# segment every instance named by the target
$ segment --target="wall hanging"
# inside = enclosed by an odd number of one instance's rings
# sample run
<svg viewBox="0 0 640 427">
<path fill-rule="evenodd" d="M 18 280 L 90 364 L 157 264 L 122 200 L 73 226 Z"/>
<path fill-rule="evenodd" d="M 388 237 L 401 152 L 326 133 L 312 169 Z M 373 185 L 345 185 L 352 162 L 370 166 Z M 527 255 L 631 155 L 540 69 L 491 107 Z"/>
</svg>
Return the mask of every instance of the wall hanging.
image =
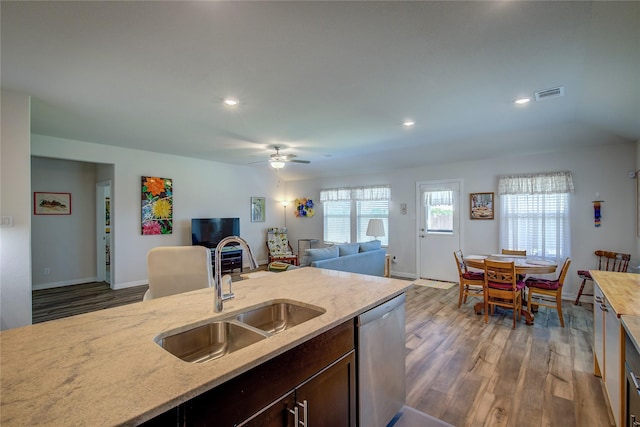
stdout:
<svg viewBox="0 0 640 427">
<path fill-rule="evenodd" d="M 494 192 L 487 192 L 485 193 L 470 193 L 470 219 L 475 220 L 475 219 L 494 220 Z"/>
<path fill-rule="evenodd" d="M 34 215 L 71 215 L 71 193 L 43 192 L 34 192 Z"/>
<path fill-rule="evenodd" d="M 594 226 L 596 227 L 600 227 L 601 223 L 601 205 L 604 201 L 600 200 L 596 200 L 591 203 L 593 203 L 594 213 Z"/>
<path fill-rule="evenodd" d="M 172 179 L 156 177 L 148 177 L 142 176 L 141 181 L 142 185 L 141 210 L 141 230 L 143 235 L 172 234 L 173 223 L 172 218 L 173 191 L 172 186 Z"/>
<path fill-rule="evenodd" d="M 251 222 L 265 222 L 265 197 L 251 197 Z"/>
<path fill-rule="evenodd" d="M 296 208 L 295 215 L 297 217 L 312 217 L 314 214 L 314 204 L 312 200 L 307 198 L 297 198 L 295 201 Z"/>
</svg>

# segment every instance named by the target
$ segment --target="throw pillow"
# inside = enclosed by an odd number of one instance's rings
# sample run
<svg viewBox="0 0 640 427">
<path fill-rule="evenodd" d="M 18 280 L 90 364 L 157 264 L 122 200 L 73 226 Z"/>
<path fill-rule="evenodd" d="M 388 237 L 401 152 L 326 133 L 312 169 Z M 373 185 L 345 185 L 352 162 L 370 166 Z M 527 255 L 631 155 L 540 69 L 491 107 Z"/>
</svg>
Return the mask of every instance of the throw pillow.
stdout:
<svg viewBox="0 0 640 427">
<path fill-rule="evenodd" d="M 349 244 L 344 244 L 338 245 L 339 252 L 339 256 L 343 256 L 356 254 L 359 252 L 360 244 L 358 243 L 347 243 Z"/>
<path fill-rule="evenodd" d="M 329 246 L 331 247 L 312 249 L 306 249 L 305 254 L 302 261 L 302 265 L 309 265 L 315 261 L 333 258 L 337 258 L 339 255 L 339 251 L 337 246 Z"/>
<path fill-rule="evenodd" d="M 376 250 L 381 248 L 381 241 L 379 240 L 372 240 L 372 241 L 360 243 L 360 252 L 365 252 L 373 250 Z"/>
</svg>

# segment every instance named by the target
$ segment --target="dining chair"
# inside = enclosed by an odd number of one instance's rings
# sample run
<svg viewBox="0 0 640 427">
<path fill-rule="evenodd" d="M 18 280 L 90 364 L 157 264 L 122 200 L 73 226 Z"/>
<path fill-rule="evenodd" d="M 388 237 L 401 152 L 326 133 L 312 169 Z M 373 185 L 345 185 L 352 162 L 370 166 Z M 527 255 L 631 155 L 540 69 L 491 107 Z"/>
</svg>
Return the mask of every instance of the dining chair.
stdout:
<svg viewBox="0 0 640 427">
<path fill-rule="evenodd" d="M 459 274 L 459 282 L 460 288 L 459 293 L 458 308 L 460 308 L 462 303 L 466 304 L 468 295 L 469 296 L 483 297 L 484 276 L 484 272 L 469 271 L 464 261 L 464 259 L 461 249 L 453 252 Z"/>
<path fill-rule="evenodd" d="M 488 319 L 489 309 L 493 313 L 496 306 L 513 310 L 513 329 L 515 329 L 516 323 L 516 318 L 520 319 L 522 307 L 522 292 L 525 287 L 525 282 L 518 280 L 515 268 L 515 261 L 508 262 L 496 261 L 484 259 L 484 309 L 485 323 L 488 323 Z"/>
<path fill-rule="evenodd" d="M 567 274 L 568 269 L 571 263 L 571 259 L 567 257 L 565 260 L 557 279 L 553 280 L 533 277 L 530 277 L 525 281 L 527 289 L 527 309 L 530 315 L 534 310 L 534 306 L 543 306 L 549 308 L 555 308 L 558 314 L 560 325 L 564 328 L 564 321 L 562 311 L 562 292 L 564 280 Z"/>
<path fill-rule="evenodd" d="M 630 259 L 630 254 L 621 253 L 599 250 L 594 252 L 598 259 L 598 263 L 597 270 L 616 272 L 627 272 L 628 266 Z M 587 280 L 593 281 L 590 270 L 578 270 L 577 273 L 582 280 L 579 291 L 574 304 L 578 306 L 581 296 L 593 296 L 593 294 L 587 294 L 583 293 L 584 288 Z"/>
<path fill-rule="evenodd" d="M 194 290 L 213 286 L 212 262 L 210 249 L 203 246 L 173 246 L 157 247 L 150 250 L 147 255 L 147 267 L 149 288 L 143 296 L 144 301 Z"/>
<path fill-rule="evenodd" d="M 516 250 L 502 249 L 501 252 L 504 255 L 511 255 L 522 256 L 526 256 L 526 250 Z"/>
</svg>

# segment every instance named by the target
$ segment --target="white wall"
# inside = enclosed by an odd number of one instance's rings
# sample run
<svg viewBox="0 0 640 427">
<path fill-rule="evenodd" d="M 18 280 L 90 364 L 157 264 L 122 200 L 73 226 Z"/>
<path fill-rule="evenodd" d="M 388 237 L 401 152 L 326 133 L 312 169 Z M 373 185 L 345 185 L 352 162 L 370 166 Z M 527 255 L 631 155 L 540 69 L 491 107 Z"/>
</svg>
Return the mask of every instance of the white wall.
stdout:
<svg viewBox="0 0 640 427">
<path fill-rule="evenodd" d="M 459 178 L 463 180 L 461 203 L 462 249 L 464 253 L 492 253 L 499 249 L 499 211 L 494 221 L 473 221 L 468 218 L 469 205 L 468 194 L 472 192 L 497 192 L 497 176 L 508 174 L 570 170 L 574 175 L 575 193 L 571 196 L 572 240 L 572 267 L 568 275 L 564 295 L 568 298 L 576 295 L 579 285 L 575 270 L 595 267 L 593 251 L 599 249 L 630 253 L 637 266 L 638 250 L 635 234 L 635 180 L 628 177 L 628 171 L 636 170 L 636 148 L 634 144 L 621 143 L 613 145 L 586 148 L 575 152 L 553 153 L 446 164 L 372 174 L 297 181 L 287 183 L 287 195 L 289 199 L 306 196 L 318 200 L 321 188 L 378 184 L 390 184 L 392 194 L 388 253 L 397 256 L 397 262 L 392 265 L 393 274 L 414 278 L 417 272 L 416 263 L 417 229 L 416 218 L 416 182 L 423 181 Z M 296 243 L 299 238 L 322 238 L 322 205 L 318 203 L 317 215 L 312 218 L 286 218 L 291 240 Z M 602 225 L 598 228 L 594 227 L 592 202 L 597 191 L 604 202 L 602 208 Z M 408 211 L 406 215 L 400 215 L 400 203 L 407 203 Z M 451 268 L 456 269 L 452 257 Z"/>
<path fill-rule="evenodd" d="M 30 242 L 31 215 L 30 182 L 30 149 L 29 145 L 30 129 L 30 100 L 28 96 L 4 90 L 1 93 L 0 185 L 0 212 L 3 217 L 12 217 L 13 227 L 0 227 L 0 326 L 1 330 L 31 324 L 31 265 Z"/>
<path fill-rule="evenodd" d="M 71 215 L 32 215 L 31 227 L 32 253 L 32 289 L 41 289 L 59 286 L 91 282 L 96 280 L 96 175 L 97 165 L 93 163 L 35 157 L 31 158 L 31 188 L 33 192 L 71 192 Z M 45 267 L 50 273 L 45 273 Z"/>
<path fill-rule="evenodd" d="M 32 134 L 31 145 L 32 155 L 45 157 L 114 164 L 114 176 L 112 190 L 112 247 L 111 282 L 113 288 L 121 288 L 146 283 L 146 254 L 152 247 L 171 245 L 190 245 L 190 218 L 195 217 L 240 217 L 241 234 L 254 250 L 259 261 L 266 262 L 266 229 L 270 224 L 271 216 L 279 206 L 277 202 L 277 175 L 269 168 L 260 168 L 231 165 L 177 156 L 161 154 Z M 143 236 L 140 231 L 141 203 L 141 176 L 158 176 L 173 179 L 174 197 L 174 228 L 172 235 Z M 266 196 L 267 208 L 265 223 L 250 223 L 250 196 Z"/>
</svg>

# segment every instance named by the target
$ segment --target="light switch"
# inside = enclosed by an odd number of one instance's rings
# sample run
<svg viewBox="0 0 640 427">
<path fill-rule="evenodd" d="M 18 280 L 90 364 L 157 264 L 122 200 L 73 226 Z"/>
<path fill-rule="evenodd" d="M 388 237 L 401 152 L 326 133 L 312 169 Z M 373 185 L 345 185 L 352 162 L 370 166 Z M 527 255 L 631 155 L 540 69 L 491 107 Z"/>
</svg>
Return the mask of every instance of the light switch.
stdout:
<svg viewBox="0 0 640 427">
<path fill-rule="evenodd" d="M 11 216 L 1 216 L 1 220 L 0 225 L 2 227 L 13 227 L 13 217 Z"/>
</svg>

